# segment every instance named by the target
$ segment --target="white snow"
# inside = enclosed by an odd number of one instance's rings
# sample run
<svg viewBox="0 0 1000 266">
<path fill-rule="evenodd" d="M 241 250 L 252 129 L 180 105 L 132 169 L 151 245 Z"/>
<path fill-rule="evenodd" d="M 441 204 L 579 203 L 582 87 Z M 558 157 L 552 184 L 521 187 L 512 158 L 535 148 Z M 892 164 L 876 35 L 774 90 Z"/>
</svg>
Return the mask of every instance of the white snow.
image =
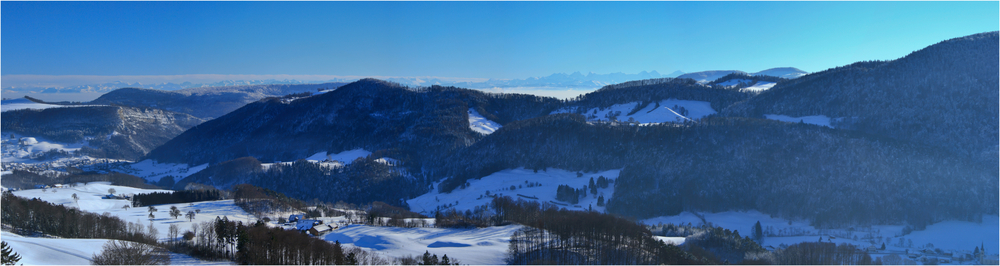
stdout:
<svg viewBox="0 0 1000 266">
<path fill-rule="evenodd" d="M 102 105 L 61 105 L 49 104 L 37 103 L 27 99 L 23 98 L 17 98 L 19 99 L 4 100 L 0 102 L 0 112 L 4 112 L 9 111 L 25 109 L 37 109 L 60 108 L 84 107 L 93 106 L 104 106 Z"/>
<path fill-rule="evenodd" d="M 667 244 L 680 245 L 681 245 L 686 241 L 686 237 L 671 237 L 657 236 L 653 236 L 658 240 L 660 240 Z"/>
<path fill-rule="evenodd" d="M 758 81 L 751 80 L 745 79 L 732 79 L 724 82 L 718 83 L 717 85 L 728 87 L 732 87 L 741 84 L 739 83 L 750 84 L 752 85 L 742 89 L 757 92 L 769 89 L 776 85 L 776 82 Z"/>
<path fill-rule="evenodd" d="M 25 136 L 8 132 L 0 132 L 0 137 L 2 137 L 2 156 L 0 159 L 4 162 L 14 162 L 31 163 L 36 161 L 31 159 L 32 155 L 46 152 L 50 150 L 59 150 L 72 153 L 77 151 L 85 145 L 86 141 L 74 143 L 62 143 L 39 137 Z M 13 140 L 9 137 L 13 135 Z"/>
<path fill-rule="evenodd" d="M 577 204 L 555 201 L 556 192 L 559 185 L 568 185 L 574 188 L 581 188 L 589 183 L 590 178 L 598 179 L 599 175 L 612 180 L 617 179 L 620 169 L 593 173 L 583 173 L 583 177 L 577 177 L 576 172 L 550 168 L 546 171 L 540 171 L 536 173 L 532 170 L 518 168 L 500 171 L 477 180 L 473 179 L 468 181 L 469 185 L 466 189 L 458 188 L 449 193 L 439 193 L 436 187 L 430 192 L 407 201 L 412 211 L 425 214 L 432 214 L 439 205 L 442 210 L 452 208 L 460 211 L 471 210 L 476 207 L 488 204 L 493 199 L 486 195 L 486 190 L 492 195 L 500 195 L 509 196 L 515 199 L 522 199 L 530 201 L 547 202 L 554 201 L 569 210 L 586 210 L 592 206 L 595 211 L 604 212 L 604 207 L 597 206 L 597 197 L 602 194 L 607 202 L 614 195 L 613 183 L 607 188 L 598 188 L 598 194 L 594 195 L 589 193 L 589 189 L 586 197 L 582 197 Z M 526 181 L 532 183 L 540 183 L 540 186 L 528 187 Z M 510 186 L 516 186 L 515 190 L 510 190 Z M 526 198 L 535 196 L 537 199 Z M 517 196 L 520 194 L 528 197 Z M 453 206 L 444 207 L 450 204 Z"/>
<path fill-rule="evenodd" d="M 168 176 L 173 176 L 175 181 L 178 181 L 190 175 L 198 172 L 208 167 L 208 163 L 192 167 L 191 167 L 186 164 L 172 163 L 159 163 L 155 160 L 147 159 L 130 165 L 124 169 L 115 169 L 125 173 L 137 176 L 153 182 L 157 182 L 162 178 Z"/>
<path fill-rule="evenodd" d="M 474 131 L 483 134 L 490 134 L 494 132 L 501 127 L 501 125 L 493 121 L 487 119 L 481 115 L 476 111 L 472 107 L 468 111 L 470 128 Z"/>
<path fill-rule="evenodd" d="M 767 90 L 775 86 L 777 84 L 773 82 L 759 81 L 751 86 L 743 89 L 756 92 Z"/>
<path fill-rule="evenodd" d="M 362 225 L 351 225 L 324 235 L 323 239 L 332 242 L 337 241 L 346 246 L 355 246 L 379 253 L 379 255 L 392 257 L 411 256 L 421 256 L 425 252 L 429 252 L 440 257 L 446 254 L 451 258 L 458 259 L 462 264 L 477 265 L 496 265 L 505 264 L 503 259 L 506 255 L 510 238 L 513 232 L 524 226 L 518 225 L 512 225 L 471 229 L 378 227 Z"/>
<path fill-rule="evenodd" d="M 101 252 L 104 244 L 111 240 L 105 239 L 41 238 L 22 236 L 8 232 L 2 232 L 3 241 L 7 242 L 11 249 L 22 257 L 18 264 L 31 265 L 89 265 L 93 256 Z M 188 265 L 227 265 L 232 263 L 228 261 L 222 261 L 216 262 L 199 260 L 184 254 L 170 253 L 171 264 Z"/>
<path fill-rule="evenodd" d="M 753 80 L 743 79 L 732 79 L 724 82 L 719 83 L 716 85 L 724 86 L 728 87 L 737 85 L 741 83 L 748 83 L 753 82 Z"/>
<path fill-rule="evenodd" d="M 328 152 L 320 152 L 306 158 L 306 160 L 313 162 L 321 162 L 327 160 L 335 161 L 339 161 L 345 164 L 350 164 L 355 160 L 359 158 L 365 158 L 372 153 L 368 151 L 360 148 L 333 154 L 329 154 Z"/>
<path fill-rule="evenodd" d="M 917 231 L 902 236 L 903 225 L 882 225 L 867 227 L 857 227 L 850 230 L 846 228 L 836 229 L 817 229 L 804 220 L 791 220 L 772 217 L 766 214 L 752 210 L 750 211 L 732 211 L 716 213 L 703 213 L 705 220 L 715 226 L 738 231 L 741 236 L 749 236 L 754 224 L 759 220 L 765 233 L 771 232 L 778 236 L 765 237 L 762 246 L 790 245 L 805 242 L 815 242 L 821 238 L 824 242 L 845 243 L 852 244 L 863 248 L 874 245 L 879 247 L 885 242 L 887 249 L 881 253 L 903 253 L 907 250 L 913 252 L 929 244 L 946 251 L 967 251 L 971 253 L 977 246 L 984 245 L 988 253 L 993 254 L 1000 253 L 1000 215 L 984 215 L 982 223 L 959 221 L 945 221 L 930 225 L 925 230 Z M 663 216 L 640 221 L 651 226 L 660 223 L 686 224 L 690 223 L 695 226 L 702 225 L 702 220 L 695 214 L 688 211 L 675 216 Z M 904 239 L 905 245 L 899 246 L 899 238 Z M 909 241 L 913 241 L 913 247 L 909 246 Z"/>
<path fill-rule="evenodd" d="M 801 122 L 805 123 L 833 128 L 830 123 L 831 119 L 824 115 L 820 115 L 797 117 L 792 117 L 783 115 L 769 114 L 764 115 L 768 119 L 796 123 Z"/>
<path fill-rule="evenodd" d="M 117 216 L 126 222 L 139 223 L 146 227 L 152 222 L 158 233 L 160 239 L 165 241 L 171 224 L 177 224 L 182 233 L 191 229 L 191 225 L 208 221 L 214 221 L 215 217 L 227 216 L 231 220 L 238 220 L 246 223 L 257 220 L 234 204 L 233 200 L 206 201 L 202 202 L 174 204 L 154 205 L 157 210 L 153 213 L 155 217 L 152 221 L 148 218 L 148 207 L 136 207 L 125 209 L 121 208 L 131 203 L 127 200 L 102 199 L 100 198 L 108 194 L 108 189 L 114 188 L 116 195 L 139 194 L 157 192 L 171 192 L 167 190 L 143 189 L 112 185 L 107 182 L 91 182 L 85 185 L 46 190 L 34 189 L 15 191 L 15 195 L 25 198 L 38 198 L 45 201 L 98 214 L 106 212 L 113 216 Z M 169 216 L 170 206 L 176 206 L 184 215 L 189 211 L 199 210 L 192 222 L 183 216 L 176 218 Z M 72 198 L 72 194 L 76 194 L 81 199 L 75 202 Z"/>
<path fill-rule="evenodd" d="M 703 117 L 716 113 L 709 102 L 685 100 L 669 99 L 658 102 L 659 106 L 653 103 L 651 103 L 632 115 L 627 115 L 641 102 L 634 102 L 614 105 L 608 108 L 592 108 L 583 113 L 589 121 L 609 121 L 609 116 L 616 115 L 617 121 L 627 122 L 631 117 L 636 122 L 640 124 L 648 124 L 672 122 L 683 122 L 689 120 L 697 120 Z M 553 112 L 553 114 L 570 112 L 571 109 L 564 108 Z M 680 114 L 681 106 L 688 112 L 686 116 Z M 674 110 L 675 106 L 679 110 Z"/>
</svg>

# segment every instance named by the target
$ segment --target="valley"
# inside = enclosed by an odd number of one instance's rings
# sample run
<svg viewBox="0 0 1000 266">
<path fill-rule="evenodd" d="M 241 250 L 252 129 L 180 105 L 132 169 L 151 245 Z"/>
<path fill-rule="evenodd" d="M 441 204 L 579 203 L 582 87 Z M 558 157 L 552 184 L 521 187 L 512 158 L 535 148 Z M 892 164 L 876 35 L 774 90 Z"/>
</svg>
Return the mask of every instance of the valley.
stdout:
<svg viewBox="0 0 1000 266">
<path fill-rule="evenodd" d="M 531 79 L 413 86 L 370 77 L 344 83 L 242 85 L 165 90 L 121 87 L 87 103 L 48 103 L 26 99 L 3 100 L 2 139 L 3 239 L 28 264 L 88 264 L 107 242 L 127 241 L 155 246 L 174 264 L 899 264 L 991 264 L 1000 254 L 998 203 L 998 47 L 997 31 L 945 40 L 895 60 L 859 62 L 809 74 L 796 68 L 774 68 L 752 73 L 734 70 L 679 73 L 670 78 L 652 71 L 631 76 L 567 74 Z M 472 88 L 494 84 L 543 86 L 555 82 L 580 84 L 586 79 L 609 81 L 599 89 L 564 99 L 527 94 L 486 92 Z"/>
</svg>

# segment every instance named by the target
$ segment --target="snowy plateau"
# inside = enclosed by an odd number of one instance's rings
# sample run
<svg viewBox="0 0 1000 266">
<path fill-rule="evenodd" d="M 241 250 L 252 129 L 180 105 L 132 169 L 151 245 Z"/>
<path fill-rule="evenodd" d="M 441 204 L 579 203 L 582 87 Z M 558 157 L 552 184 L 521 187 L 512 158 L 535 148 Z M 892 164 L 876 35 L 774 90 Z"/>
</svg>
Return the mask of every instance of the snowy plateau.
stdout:
<svg viewBox="0 0 1000 266">
<path fill-rule="evenodd" d="M 620 104 L 616 104 L 606 108 L 590 108 L 582 113 L 591 121 L 609 121 L 613 116 L 618 121 L 633 121 L 640 124 L 675 123 L 679 123 L 697 120 L 703 117 L 716 113 L 709 102 L 686 100 L 669 99 L 654 103 L 648 104 L 638 111 L 633 114 L 628 114 L 633 110 L 641 103 L 635 102 Z M 572 113 L 574 109 L 562 109 L 553 112 L 553 114 L 560 113 Z M 686 115 L 681 114 L 686 111 Z"/>
<path fill-rule="evenodd" d="M 593 210 L 603 212 L 604 206 L 597 206 L 597 198 L 602 195 L 606 198 L 612 198 L 614 191 L 613 186 L 598 189 L 598 195 L 588 195 L 575 204 L 570 204 L 555 200 L 558 185 L 567 185 L 574 188 L 580 188 L 588 185 L 591 178 L 597 179 L 601 176 L 612 180 L 616 179 L 620 170 L 611 170 L 593 173 L 582 173 L 580 177 L 574 172 L 558 169 L 549 169 L 537 172 L 521 168 L 516 168 L 497 172 L 477 180 L 468 181 L 469 185 L 464 188 L 460 188 L 448 193 L 441 193 L 434 189 L 428 193 L 407 201 L 410 206 L 411 211 L 431 216 L 437 210 L 443 210 L 453 208 L 460 211 L 471 210 L 477 207 L 488 205 L 494 196 L 508 196 L 541 203 L 548 202 L 570 210 Z"/>
</svg>

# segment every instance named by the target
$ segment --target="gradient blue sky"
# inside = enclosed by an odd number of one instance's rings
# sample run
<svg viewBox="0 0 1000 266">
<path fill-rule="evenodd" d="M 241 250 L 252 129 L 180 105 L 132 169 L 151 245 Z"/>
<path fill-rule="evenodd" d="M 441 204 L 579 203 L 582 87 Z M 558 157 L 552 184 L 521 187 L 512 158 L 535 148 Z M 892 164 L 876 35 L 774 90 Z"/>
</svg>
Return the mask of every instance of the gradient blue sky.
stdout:
<svg viewBox="0 0 1000 266">
<path fill-rule="evenodd" d="M 774 67 L 795 67 L 812 72 L 864 60 L 895 59 L 939 41 L 1000 28 L 1000 1 L 984 2 L 2 2 L 1 74 L 77 75 L 282 74 L 381 76 L 428 76 L 484 78 L 523 78 L 560 72 L 635 73 L 654 69 L 664 74 L 677 70 L 687 72 L 732 69 L 752 72 Z"/>
</svg>

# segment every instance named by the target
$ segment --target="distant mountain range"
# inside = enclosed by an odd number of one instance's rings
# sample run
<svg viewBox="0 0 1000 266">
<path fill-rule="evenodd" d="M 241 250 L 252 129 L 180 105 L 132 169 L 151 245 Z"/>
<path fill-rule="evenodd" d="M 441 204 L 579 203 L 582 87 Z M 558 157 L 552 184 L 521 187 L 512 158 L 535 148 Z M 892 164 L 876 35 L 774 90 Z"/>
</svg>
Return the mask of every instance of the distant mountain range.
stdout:
<svg viewBox="0 0 1000 266">
<path fill-rule="evenodd" d="M 557 73 L 542 77 L 533 77 L 522 79 L 491 79 L 484 81 L 459 81 L 449 78 L 405 77 L 383 78 L 385 80 L 413 87 L 423 87 L 435 85 L 479 89 L 529 87 L 574 88 L 597 88 L 607 85 L 636 80 L 679 77 L 692 78 L 701 82 L 711 81 L 731 73 L 748 73 L 741 71 L 709 71 L 690 73 L 676 71 L 665 75 L 655 71 L 644 71 L 634 74 L 626 74 L 620 72 L 605 74 L 573 72 L 569 74 Z M 307 81 L 291 79 L 278 80 L 274 79 L 256 80 L 230 80 L 208 83 L 194 83 L 190 82 L 176 83 L 165 82 L 159 83 L 147 83 L 119 81 L 96 84 L 61 87 L 51 87 L 26 85 L 18 86 L 7 86 L 2 88 L 3 93 L 105 93 L 121 88 L 140 88 L 167 91 L 175 91 L 184 89 L 218 87 L 228 87 L 250 85 L 299 85 L 323 83 L 345 83 L 357 81 L 353 78 L 335 78 L 321 81 Z M 807 73 L 795 68 L 773 68 L 748 75 L 767 75 L 785 78 L 795 78 Z"/>
<path fill-rule="evenodd" d="M 781 68 L 773 68 L 753 73 L 749 73 L 737 70 L 726 70 L 706 71 L 689 73 L 678 76 L 678 78 L 690 78 L 702 83 L 710 82 L 727 75 L 735 73 L 744 74 L 751 76 L 763 75 L 764 76 L 770 76 L 788 79 L 794 79 L 808 74 L 809 73 L 792 67 L 783 67 Z"/>
<path fill-rule="evenodd" d="M 257 85 L 244 85 L 217 87 L 208 87 L 190 88 L 172 91 L 142 88 L 123 88 L 108 92 L 89 104 L 108 105 L 120 105 L 138 107 L 152 107 L 208 119 L 219 117 L 252 102 L 269 97 L 277 97 L 295 94 L 303 96 L 323 90 L 332 90 L 341 86 L 345 83 L 323 83 L 319 84 L 279 84 Z"/>
</svg>

